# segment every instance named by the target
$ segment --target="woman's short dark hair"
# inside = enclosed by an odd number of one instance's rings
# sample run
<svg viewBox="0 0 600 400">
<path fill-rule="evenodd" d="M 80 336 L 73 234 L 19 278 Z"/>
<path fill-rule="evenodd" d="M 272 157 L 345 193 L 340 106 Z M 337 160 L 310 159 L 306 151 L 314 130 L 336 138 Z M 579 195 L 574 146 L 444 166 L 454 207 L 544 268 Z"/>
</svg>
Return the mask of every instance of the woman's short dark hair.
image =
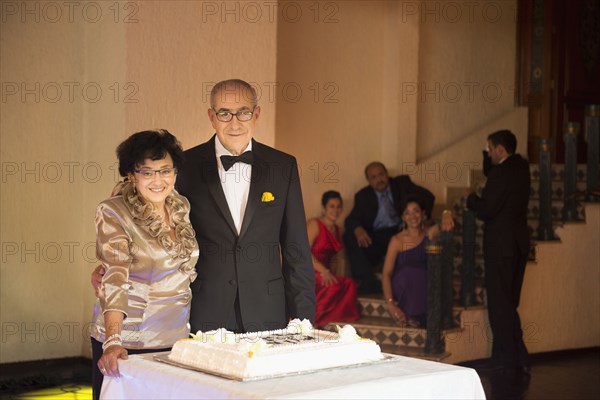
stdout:
<svg viewBox="0 0 600 400">
<path fill-rule="evenodd" d="M 341 203 L 342 202 L 342 198 L 340 193 L 336 191 L 331 190 L 323 193 L 321 202 L 323 207 L 325 207 L 329 201 L 329 200 L 334 199 L 339 199 Z"/>
<path fill-rule="evenodd" d="M 165 158 L 168 153 L 172 157 L 174 168 L 180 169 L 184 160 L 183 151 L 177 138 L 165 129 L 157 129 L 138 132 L 133 134 L 119 145 L 116 150 L 116 154 L 119 161 L 119 172 L 121 176 L 125 177 L 136 170 L 138 166 L 143 164 L 145 159 L 157 160 L 161 160 Z"/>
</svg>

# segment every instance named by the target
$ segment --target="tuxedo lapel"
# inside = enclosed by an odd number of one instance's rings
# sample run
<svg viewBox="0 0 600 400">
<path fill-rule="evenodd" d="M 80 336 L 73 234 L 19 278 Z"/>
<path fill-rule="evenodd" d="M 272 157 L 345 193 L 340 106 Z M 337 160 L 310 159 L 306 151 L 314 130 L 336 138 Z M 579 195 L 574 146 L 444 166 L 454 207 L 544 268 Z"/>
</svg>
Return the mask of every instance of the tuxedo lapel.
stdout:
<svg viewBox="0 0 600 400">
<path fill-rule="evenodd" d="M 223 191 L 218 172 L 215 149 L 214 136 L 208 143 L 207 150 L 204 155 L 204 161 L 199 167 L 203 169 L 202 174 L 206 179 L 208 189 L 214 200 L 221 214 L 233 232 L 237 234 L 237 231 Z"/>
<path fill-rule="evenodd" d="M 243 237 L 249 226 L 256 210 L 260 204 L 262 194 L 265 190 L 263 182 L 268 181 L 265 178 L 269 172 L 268 169 L 268 165 L 257 148 L 256 142 L 253 139 L 253 144 L 252 148 L 254 159 L 252 167 L 251 180 L 247 204 L 240 232 L 240 237 Z"/>
</svg>

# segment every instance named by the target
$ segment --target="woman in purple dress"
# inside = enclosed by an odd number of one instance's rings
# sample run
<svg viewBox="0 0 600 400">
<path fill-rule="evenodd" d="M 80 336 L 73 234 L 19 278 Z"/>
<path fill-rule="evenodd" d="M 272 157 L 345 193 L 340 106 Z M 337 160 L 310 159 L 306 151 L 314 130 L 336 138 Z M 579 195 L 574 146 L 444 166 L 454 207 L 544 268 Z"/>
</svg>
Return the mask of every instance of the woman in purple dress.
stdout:
<svg viewBox="0 0 600 400">
<path fill-rule="evenodd" d="M 426 237 L 433 238 L 438 234 L 439 230 L 436 224 L 426 227 L 427 216 L 419 200 L 415 198 L 409 198 L 402 212 L 403 229 L 390 240 L 384 264 L 382 276 L 383 291 L 388 307 L 388 313 L 400 324 L 407 325 L 413 327 L 425 326 L 427 314 L 427 256 L 425 250 Z M 442 215 L 442 229 L 449 230 L 454 226 L 450 211 L 444 211 Z"/>
</svg>

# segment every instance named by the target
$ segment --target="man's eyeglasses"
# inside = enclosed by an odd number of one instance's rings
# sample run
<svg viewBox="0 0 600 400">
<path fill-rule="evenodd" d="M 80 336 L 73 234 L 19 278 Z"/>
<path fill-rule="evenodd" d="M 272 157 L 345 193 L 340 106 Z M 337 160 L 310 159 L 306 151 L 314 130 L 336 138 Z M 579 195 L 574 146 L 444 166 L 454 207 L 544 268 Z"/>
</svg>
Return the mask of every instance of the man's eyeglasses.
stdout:
<svg viewBox="0 0 600 400">
<path fill-rule="evenodd" d="M 249 111 L 251 110 L 242 110 L 235 113 L 228 111 L 222 110 L 224 111 L 217 111 L 213 109 L 215 113 L 218 120 L 222 122 L 228 122 L 232 120 L 234 115 L 240 122 L 246 122 L 252 119 L 255 110 Z"/>
<path fill-rule="evenodd" d="M 175 168 L 164 168 L 162 169 L 156 170 L 148 169 L 134 170 L 135 173 L 139 174 L 142 178 L 147 179 L 153 179 L 156 173 L 157 175 L 157 173 L 163 178 L 170 178 L 177 174 L 177 169 Z"/>
</svg>

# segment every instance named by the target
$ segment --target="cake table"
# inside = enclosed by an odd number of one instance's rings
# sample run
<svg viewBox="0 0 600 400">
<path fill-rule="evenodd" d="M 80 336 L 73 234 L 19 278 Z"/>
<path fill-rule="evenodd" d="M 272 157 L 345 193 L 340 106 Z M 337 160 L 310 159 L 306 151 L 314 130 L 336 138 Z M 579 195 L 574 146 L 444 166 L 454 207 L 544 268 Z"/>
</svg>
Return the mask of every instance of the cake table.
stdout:
<svg viewBox="0 0 600 400">
<path fill-rule="evenodd" d="M 119 360 L 120 378 L 105 378 L 100 399 L 210 399 L 233 398 L 268 399 L 353 399 L 382 399 L 386 398 L 401 399 L 484 399 L 485 395 L 478 375 L 474 369 L 399 356 L 386 355 L 388 360 L 367 365 L 339 368 L 304 374 L 246 382 L 241 382 L 178 367 L 159 362 L 154 359 L 155 353 L 138 355 L 130 355 L 128 360 Z"/>
</svg>

